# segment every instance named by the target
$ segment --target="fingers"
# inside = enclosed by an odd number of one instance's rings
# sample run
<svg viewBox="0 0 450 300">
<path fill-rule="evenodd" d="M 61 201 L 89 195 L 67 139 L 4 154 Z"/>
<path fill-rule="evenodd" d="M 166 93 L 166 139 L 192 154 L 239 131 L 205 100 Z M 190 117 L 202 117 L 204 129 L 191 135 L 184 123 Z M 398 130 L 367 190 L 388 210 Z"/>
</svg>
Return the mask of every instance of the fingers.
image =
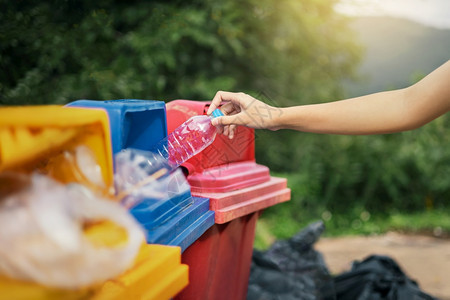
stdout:
<svg viewBox="0 0 450 300">
<path fill-rule="evenodd" d="M 223 136 L 224 135 L 229 137 L 229 126 L 224 126 Z"/>
<path fill-rule="evenodd" d="M 234 124 L 241 125 L 242 125 L 238 118 L 235 117 L 238 115 L 234 115 L 230 116 L 227 116 L 217 117 L 211 120 L 212 125 L 216 126 L 225 126 Z"/>
<path fill-rule="evenodd" d="M 211 120 L 212 124 L 221 130 L 226 137 L 227 135 L 229 139 L 235 138 L 234 137 L 237 125 L 244 125 L 247 121 L 243 114 L 243 112 L 250 101 L 255 99 L 243 93 L 236 93 L 220 91 L 216 93 L 216 94 L 211 103 L 207 112 L 208 116 L 222 103 L 221 110 L 226 116 L 218 117 Z"/>
<path fill-rule="evenodd" d="M 220 125 L 216 127 L 219 134 L 223 134 L 223 135 L 228 137 L 229 139 L 233 139 L 235 135 L 236 129 L 236 125 L 230 125 L 220 126 Z"/>
<path fill-rule="evenodd" d="M 240 104 L 242 99 L 241 100 L 241 96 L 245 94 L 241 93 L 237 93 L 221 91 L 218 91 L 212 100 L 212 101 L 207 112 L 207 115 L 209 115 L 224 101 L 229 101 L 235 104 Z"/>
<path fill-rule="evenodd" d="M 213 99 L 212 100 L 207 112 L 207 115 L 210 115 L 220 104 L 222 102 L 221 91 L 218 91 L 215 95 Z"/>
<path fill-rule="evenodd" d="M 224 126 L 215 126 L 216 128 L 217 133 L 222 134 L 224 133 Z"/>
<path fill-rule="evenodd" d="M 233 139 L 235 134 L 236 129 L 236 125 L 230 125 L 228 131 L 228 135 L 229 139 Z"/>
<path fill-rule="evenodd" d="M 235 113 L 240 112 L 240 108 L 239 110 L 237 106 L 236 108 L 235 105 L 233 103 L 229 102 L 221 106 L 220 110 L 226 115 L 230 115 Z"/>
</svg>

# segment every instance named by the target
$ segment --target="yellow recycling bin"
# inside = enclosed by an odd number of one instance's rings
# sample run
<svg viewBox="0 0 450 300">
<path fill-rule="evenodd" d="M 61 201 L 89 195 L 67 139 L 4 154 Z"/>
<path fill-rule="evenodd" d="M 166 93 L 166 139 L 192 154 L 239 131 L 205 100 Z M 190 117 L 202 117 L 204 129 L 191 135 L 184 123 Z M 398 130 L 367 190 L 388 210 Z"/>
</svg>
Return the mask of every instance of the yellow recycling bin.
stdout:
<svg viewBox="0 0 450 300">
<path fill-rule="evenodd" d="M 107 196 L 113 196 L 113 168 L 109 120 L 106 112 L 101 110 L 56 106 L 26 106 L 22 107 L 0 107 L 0 172 L 14 171 L 30 173 L 37 170 L 63 183 L 78 182 L 98 191 Z M 171 299 L 188 284 L 188 266 L 181 263 L 181 249 L 177 247 L 143 244 L 133 265 L 120 276 L 97 285 L 81 288 L 77 290 L 68 290 L 43 286 L 35 283 L 0 277 L 0 299 L 146 299 Z M 100 222 L 86 227 L 83 232 L 94 244 L 110 246 L 119 245 L 127 239 L 126 232 L 118 226 L 109 222 Z M 79 166 L 88 166 L 91 172 L 87 174 Z M 86 154 L 87 149 L 91 156 L 79 155 Z"/>
</svg>

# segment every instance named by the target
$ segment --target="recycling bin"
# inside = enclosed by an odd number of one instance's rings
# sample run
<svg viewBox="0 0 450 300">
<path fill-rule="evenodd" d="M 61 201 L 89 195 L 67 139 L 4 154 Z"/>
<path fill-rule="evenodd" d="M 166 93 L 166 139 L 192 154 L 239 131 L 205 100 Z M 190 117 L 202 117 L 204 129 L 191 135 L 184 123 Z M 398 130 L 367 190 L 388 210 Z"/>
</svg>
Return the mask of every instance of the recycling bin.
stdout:
<svg viewBox="0 0 450 300">
<path fill-rule="evenodd" d="M 50 106 L 25 106 L 20 107 L 0 107 L 0 172 L 18 172 L 23 173 L 39 171 L 63 183 L 77 182 L 112 196 L 113 182 L 113 169 L 110 130 L 107 112 L 100 110 L 90 110 L 74 107 Z M 4 277 L 0 277 L 0 299 L 171 299 L 188 284 L 188 266 L 181 263 L 181 247 L 150 245 L 144 243 L 130 268 L 121 275 L 105 282 L 73 290 L 49 287 L 34 283 Z M 83 233 L 89 240 L 99 245 L 122 245 L 126 236 L 123 229 L 109 222 L 99 222 L 84 228 Z M 95 168 L 102 183 L 93 186 L 80 168 L 85 163 L 76 160 L 86 156 L 76 156 L 80 147 L 91 153 L 88 162 L 95 164 Z"/>
<path fill-rule="evenodd" d="M 66 105 L 70 107 L 78 107 L 100 109 L 104 110 L 108 113 L 111 135 L 111 139 L 113 154 L 117 153 L 123 149 L 130 148 L 145 150 L 149 150 L 167 135 L 165 104 L 163 101 L 149 100 L 125 99 L 119 100 L 106 100 L 102 101 L 90 100 L 77 100 Z"/>
<path fill-rule="evenodd" d="M 268 176 L 262 171 L 267 168 L 252 162 L 240 162 L 204 170 L 202 174 L 194 173 L 188 177 L 194 195 L 210 198 L 210 208 L 215 214 L 215 225 L 185 251 L 182 256 L 182 262 L 190 266 L 190 275 L 191 280 L 189 286 L 178 295 L 176 299 L 246 299 L 256 223 L 264 208 L 290 200 L 290 191 L 287 187 L 287 179 Z M 243 167 L 248 170 L 244 177 L 240 171 Z M 201 182 L 203 186 L 195 186 L 195 182 Z M 205 182 L 208 188 L 204 190 Z M 226 180 L 221 180 L 224 176 Z M 263 182 L 254 184 L 259 181 Z"/>
<path fill-rule="evenodd" d="M 188 175 L 188 181 L 191 186 L 192 195 L 200 197 L 209 198 L 210 208 L 215 214 L 215 224 L 182 253 L 182 262 L 189 265 L 190 284 L 174 299 L 246 299 L 256 223 L 258 218 L 265 208 L 290 200 L 290 190 L 287 186 L 287 180 L 283 178 L 271 177 L 269 168 L 258 164 L 254 161 L 254 130 L 242 127 L 237 127 L 234 140 L 219 135 L 214 142 L 203 151 L 182 165 Z M 199 114 L 205 114 L 209 106 L 209 102 L 203 102 L 183 100 L 177 100 L 167 104 L 166 108 L 169 133 L 190 117 Z"/>
</svg>

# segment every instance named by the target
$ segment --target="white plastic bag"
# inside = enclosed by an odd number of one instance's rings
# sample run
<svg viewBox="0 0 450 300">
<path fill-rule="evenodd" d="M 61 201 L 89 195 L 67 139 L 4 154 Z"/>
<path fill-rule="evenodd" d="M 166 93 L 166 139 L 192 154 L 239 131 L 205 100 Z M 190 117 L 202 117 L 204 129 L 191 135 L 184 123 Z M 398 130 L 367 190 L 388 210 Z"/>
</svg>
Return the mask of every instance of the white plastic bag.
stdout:
<svg viewBox="0 0 450 300">
<path fill-rule="evenodd" d="M 47 177 L 35 174 L 28 178 L 16 174 L 12 176 L 3 176 L 0 180 L 0 187 L 8 182 L 14 183 L 18 188 L 11 188 L 8 192 L 0 191 L 0 274 L 13 278 L 32 281 L 49 286 L 65 288 L 77 288 L 104 281 L 119 275 L 131 266 L 144 240 L 143 232 L 136 222 L 123 207 L 116 203 L 95 197 L 89 190 L 79 184 L 63 185 Z M 122 227 L 127 233 L 127 242 L 120 245 L 110 247 L 93 245 L 83 233 L 83 227 L 87 222 L 108 220 Z"/>
</svg>

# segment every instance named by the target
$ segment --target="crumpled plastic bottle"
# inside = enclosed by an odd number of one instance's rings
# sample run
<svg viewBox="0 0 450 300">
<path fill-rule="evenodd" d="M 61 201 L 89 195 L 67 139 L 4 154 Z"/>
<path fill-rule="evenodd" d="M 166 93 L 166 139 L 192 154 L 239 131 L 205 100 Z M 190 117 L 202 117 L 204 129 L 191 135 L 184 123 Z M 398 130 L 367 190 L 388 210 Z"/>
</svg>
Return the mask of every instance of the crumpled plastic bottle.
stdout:
<svg viewBox="0 0 450 300">
<path fill-rule="evenodd" d="M 166 159 L 151 152 L 129 148 L 123 150 L 115 155 L 115 162 L 116 168 L 115 181 L 118 197 L 124 207 L 131 208 L 137 205 L 146 199 L 167 200 L 175 195 L 182 194 L 190 190 L 190 187 L 183 173 L 180 169 L 171 172 L 171 168 Z"/>
</svg>

